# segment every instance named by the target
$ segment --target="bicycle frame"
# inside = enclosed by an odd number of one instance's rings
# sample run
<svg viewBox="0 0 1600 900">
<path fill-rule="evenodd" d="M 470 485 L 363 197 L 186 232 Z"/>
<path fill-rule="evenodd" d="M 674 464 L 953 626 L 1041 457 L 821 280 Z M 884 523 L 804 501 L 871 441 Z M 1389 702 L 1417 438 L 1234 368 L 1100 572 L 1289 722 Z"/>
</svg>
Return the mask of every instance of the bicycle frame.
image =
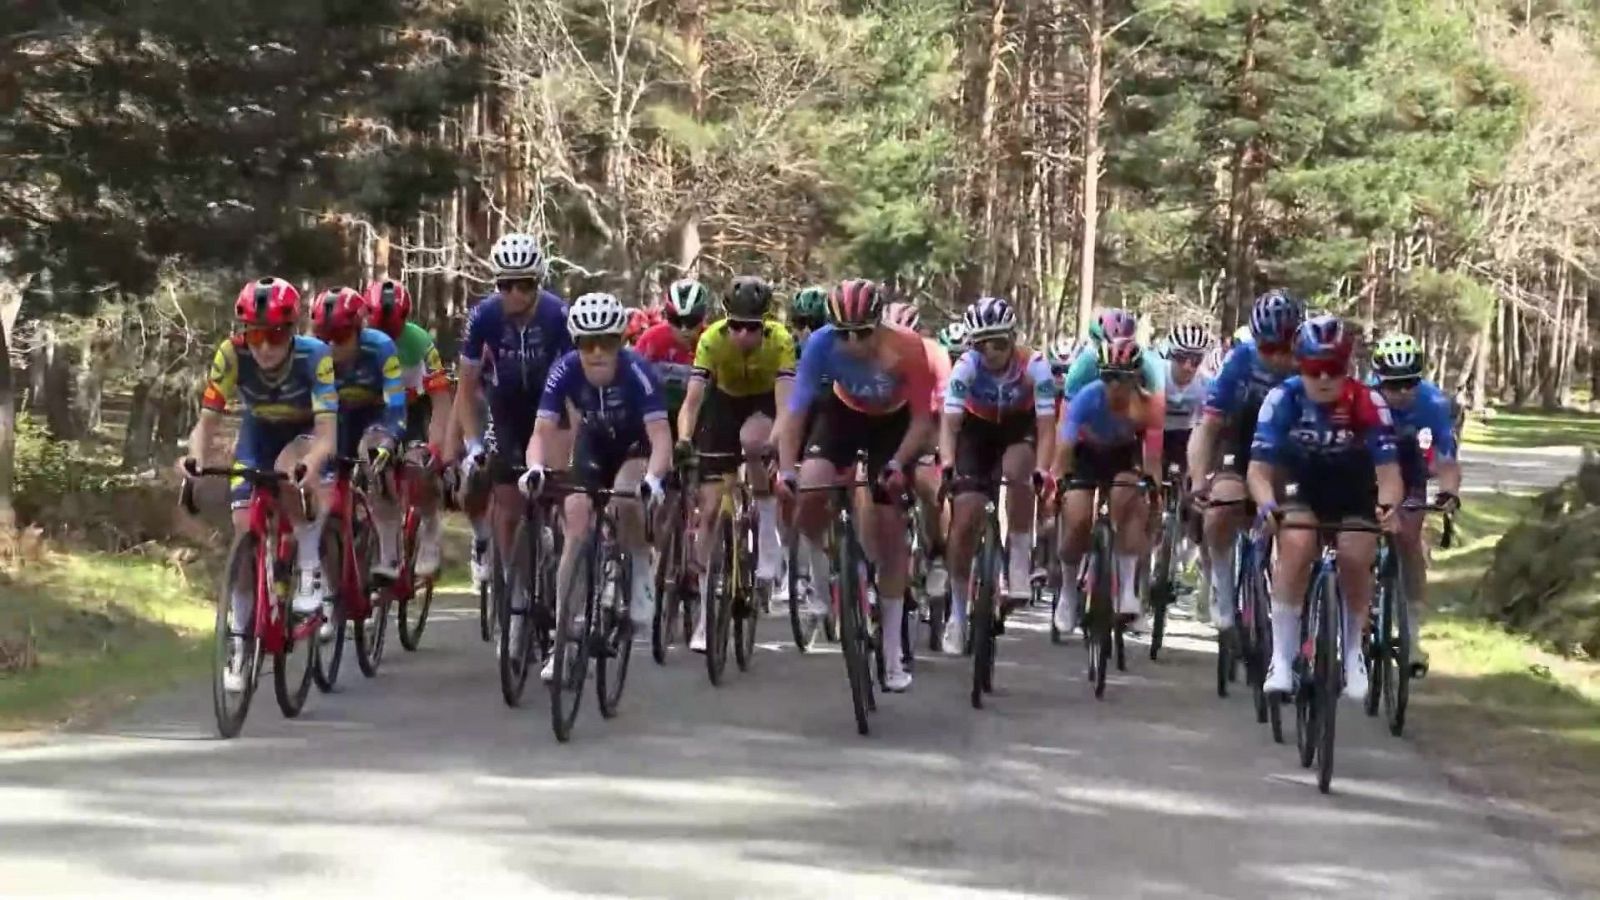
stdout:
<svg viewBox="0 0 1600 900">
<path fill-rule="evenodd" d="M 364 583 L 365 573 L 361 572 L 356 557 L 354 526 L 354 516 L 356 492 L 352 476 L 360 461 L 351 457 L 342 457 L 335 460 L 335 477 L 330 494 L 330 517 L 338 517 L 343 552 L 338 577 L 338 595 L 346 605 L 345 612 L 347 617 L 353 620 L 365 619 L 370 613 L 372 605 Z"/>
</svg>

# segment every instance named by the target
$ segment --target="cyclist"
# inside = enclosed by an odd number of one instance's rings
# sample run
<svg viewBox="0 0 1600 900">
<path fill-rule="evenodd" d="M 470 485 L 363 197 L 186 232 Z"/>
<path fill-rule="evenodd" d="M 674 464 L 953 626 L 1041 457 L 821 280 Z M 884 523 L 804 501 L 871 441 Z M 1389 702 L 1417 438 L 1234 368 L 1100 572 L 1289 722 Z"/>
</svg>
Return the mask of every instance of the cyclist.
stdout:
<svg viewBox="0 0 1600 900">
<path fill-rule="evenodd" d="M 1236 341 L 1209 391 L 1201 418 L 1188 443 L 1189 491 L 1218 503 L 1233 503 L 1246 498 L 1245 481 L 1258 412 L 1267 393 L 1291 375 L 1295 367 L 1293 340 L 1305 313 L 1302 304 L 1286 292 L 1275 289 L 1258 296 L 1251 311 L 1250 340 Z M 1237 640 L 1233 632 L 1237 585 L 1230 546 L 1247 521 L 1244 511 L 1239 505 L 1206 507 L 1203 517 L 1203 532 L 1210 573 L 1211 619 L 1225 642 Z"/>
<path fill-rule="evenodd" d="M 701 282 L 692 279 L 674 281 L 667 289 L 662 307 L 662 320 L 646 329 L 634 345 L 634 350 L 653 365 L 662 384 L 669 414 L 669 424 L 674 430 L 675 440 L 677 421 L 692 373 L 695 350 L 709 310 L 710 292 Z"/>
<path fill-rule="evenodd" d="M 809 286 L 796 292 L 791 299 L 787 320 L 788 328 L 795 340 L 796 360 L 800 359 L 805 343 L 813 332 L 825 323 L 826 288 L 818 286 Z"/>
<path fill-rule="evenodd" d="M 940 471 L 937 466 L 938 456 L 937 433 L 918 458 L 913 483 L 924 521 L 928 524 L 927 572 L 924 583 L 925 593 L 941 597 L 949 585 L 945 562 L 945 536 L 948 532 L 948 523 L 941 520 L 940 485 Z M 935 380 L 933 416 L 940 415 L 953 361 L 943 346 L 933 338 L 921 337 Z M 892 302 L 885 306 L 884 321 L 920 334 L 920 312 L 909 302 Z"/>
<path fill-rule="evenodd" d="M 1193 429 L 1200 418 L 1212 381 L 1200 372 L 1200 367 L 1213 342 L 1208 329 L 1200 324 L 1180 324 L 1172 327 L 1167 337 L 1167 362 L 1163 472 L 1175 464 L 1183 471 L 1187 470 L 1187 446 Z"/>
<path fill-rule="evenodd" d="M 693 372 L 679 419 L 679 458 L 691 456 L 697 451 L 720 455 L 703 463 L 703 471 L 710 477 L 735 472 L 741 459 L 720 454 L 742 454 L 751 474 L 750 485 L 757 511 L 757 577 L 771 582 L 779 577 L 784 554 L 777 528 L 777 503 L 765 473 L 760 451 L 769 445 L 776 409 L 788 402 L 794 381 L 795 364 L 793 340 L 785 326 L 769 317 L 773 298 L 769 284 L 756 276 L 735 277 L 723 304 L 726 317 L 707 328 L 696 346 Z M 708 565 L 712 533 L 722 494 L 730 485 L 710 478 L 701 486 L 700 515 L 696 553 L 702 572 Z M 705 650 L 705 604 L 701 604 L 690 648 L 696 651 Z"/>
<path fill-rule="evenodd" d="M 854 474 L 858 450 L 867 452 L 867 477 L 879 487 L 864 517 L 863 546 L 877 548 L 876 568 L 883 647 L 900 648 L 908 566 L 905 516 L 897 501 L 907 488 L 906 472 L 934 434 L 934 377 L 925 347 L 916 333 L 882 321 L 883 298 L 880 287 L 867 279 L 849 279 L 836 286 L 827 303 L 828 324 L 812 335 L 796 379 L 796 387 L 776 429 L 783 492 L 831 485 Z M 822 549 L 822 535 L 828 513 L 826 492 L 799 494 L 796 513 L 801 555 L 814 579 L 832 570 Z M 887 690 L 906 691 L 913 680 L 898 652 L 885 653 Z M 799 429 L 814 404 L 817 408 L 806 435 Z M 832 391 L 823 392 L 823 377 L 832 377 Z M 796 472 L 803 440 L 806 459 Z"/>
<path fill-rule="evenodd" d="M 970 350 L 957 361 L 943 397 L 940 438 L 941 483 L 948 485 L 959 476 L 950 528 L 951 610 L 944 637 L 945 652 L 960 654 L 966 618 L 968 582 L 976 537 L 982 522 L 987 482 L 998 474 L 1009 480 L 1005 502 L 1008 531 L 1007 595 L 1012 604 L 1028 599 L 1031 587 L 1030 557 L 1033 540 L 1033 491 L 1029 482 L 1039 460 L 1053 459 L 1057 387 L 1045 357 L 1016 342 L 1017 321 L 1010 303 L 1002 298 L 986 297 L 969 307 L 964 317 Z"/>
<path fill-rule="evenodd" d="M 1372 352 L 1374 382 L 1388 406 L 1393 420 L 1406 499 L 1425 502 L 1430 469 L 1423 455 L 1431 449 L 1439 486 L 1434 503 L 1452 511 L 1460 506 L 1461 469 L 1457 457 L 1457 441 L 1451 401 L 1435 383 L 1423 378 L 1423 351 L 1409 335 L 1394 333 L 1379 340 Z M 1426 675 L 1429 659 L 1419 644 L 1420 614 L 1425 609 L 1427 556 L 1422 543 L 1422 513 L 1402 509 L 1395 543 L 1402 556 L 1406 596 L 1410 599 L 1411 661 L 1415 675 Z"/>
<path fill-rule="evenodd" d="M 1399 521 L 1393 512 L 1404 493 L 1391 417 L 1381 394 L 1350 377 L 1351 336 L 1340 318 L 1323 314 L 1304 321 L 1296 331 L 1295 354 L 1300 374 L 1275 387 L 1263 401 L 1252 445 L 1247 488 L 1258 509 L 1258 521 L 1271 529 L 1281 496 L 1285 524 L 1376 522 L 1389 530 Z M 1272 607 L 1273 652 L 1263 689 L 1280 695 L 1292 690 L 1292 666 L 1301 641 L 1300 617 L 1311 565 L 1319 544 L 1316 532 L 1283 528 L 1278 536 Z M 1370 533 L 1339 533 L 1338 577 L 1345 602 L 1345 696 L 1360 700 L 1366 697 L 1367 679 L 1360 649 L 1372 596 L 1376 536 Z"/>
<path fill-rule="evenodd" d="M 1137 339 L 1138 321 L 1134 314 L 1121 308 L 1101 311 L 1090 324 L 1089 337 L 1074 359 L 1064 379 L 1064 397 L 1069 400 L 1080 390 L 1099 379 L 1099 360 L 1098 349 L 1111 339 Z M 1141 389 L 1145 394 L 1164 402 L 1164 385 L 1165 374 L 1159 354 L 1142 352 Z"/>
<path fill-rule="evenodd" d="M 1095 486 L 1137 479 L 1148 486 L 1151 472 L 1159 471 L 1164 420 L 1163 408 L 1142 387 L 1146 354 L 1134 338 L 1108 338 L 1098 346 L 1100 380 L 1081 389 L 1069 402 L 1052 471 L 1052 483 L 1059 483 L 1063 474 L 1073 476 L 1066 489 L 1060 550 L 1065 575 L 1055 613 L 1055 627 L 1064 635 L 1076 629 L 1080 600 L 1076 574 L 1090 540 Z M 1118 591 L 1114 606 L 1124 618 L 1137 617 L 1141 605 L 1135 590 L 1137 567 L 1148 543 L 1147 521 L 1150 504 L 1129 485 L 1111 488 L 1110 507 L 1116 538 L 1114 553 Z"/>
<path fill-rule="evenodd" d="M 631 569 L 629 611 L 634 627 L 648 629 L 653 616 L 654 601 L 649 548 L 645 543 L 640 500 L 652 510 L 663 498 L 662 480 L 670 467 L 672 445 L 662 390 L 651 365 L 634 351 L 621 347 L 628 316 L 618 299 L 604 292 L 581 295 L 572 305 L 567 324 L 577 348 L 555 362 L 540 400 L 537 423 L 527 450 L 527 470 L 518 485 L 529 498 L 540 494 L 547 479 L 547 448 L 565 446 L 559 425 L 564 413 L 577 422 L 572 464 L 576 480 L 588 489 L 637 490 L 639 501 L 616 499 L 618 538 L 629 555 Z M 588 495 L 573 493 L 564 499 L 563 532 L 566 536 L 558 573 L 558 610 L 575 599 L 565 595 L 582 536 L 590 526 L 593 501 Z M 554 676 L 553 653 L 540 675 L 547 682 Z"/>
<path fill-rule="evenodd" d="M 416 442 L 427 443 L 435 459 L 439 457 L 446 442 L 452 413 L 451 385 L 432 335 L 409 318 L 412 300 L 405 286 L 397 280 L 384 279 L 368 284 L 365 294 L 366 319 L 369 326 L 387 335 L 395 344 L 406 401 L 405 427 L 402 439 L 406 444 Z M 417 479 L 417 502 L 420 518 L 415 565 L 416 574 L 425 577 L 436 575 L 441 565 L 440 552 L 439 480 L 432 472 L 408 459 L 406 476 Z"/>
<path fill-rule="evenodd" d="M 180 465 L 180 472 L 207 467 L 213 457 L 212 444 L 222 415 L 235 400 L 243 407 L 233 457 L 238 465 L 293 473 L 302 462 L 306 468 L 297 486 L 323 494 L 320 475 L 336 449 L 338 403 L 333 362 L 326 345 L 312 337 L 295 335 L 301 312 L 299 292 L 285 280 L 268 277 L 244 285 L 235 302 L 236 333 L 220 343 L 213 356 L 197 422 L 189 438 L 189 453 Z M 285 504 L 293 521 L 300 577 L 291 607 L 295 613 L 308 616 L 320 610 L 324 601 L 320 554 L 321 516 L 302 520 L 298 503 Z M 223 677 L 224 690 L 237 693 L 244 688 L 242 629 L 253 609 L 253 585 L 232 585 L 230 658 Z M 235 478 L 231 493 L 233 526 L 236 533 L 248 532 L 250 485 Z"/>
<path fill-rule="evenodd" d="M 533 236 L 513 232 L 501 237 L 490 251 L 497 291 L 480 302 L 469 315 L 460 357 L 460 378 L 455 401 L 466 442 L 462 478 L 468 482 L 487 456 L 483 440 L 469 436 L 485 433 L 476 399 L 481 392 L 487 400 L 495 453 L 488 460 L 489 478 L 493 486 L 490 513 L 491 531 L 500 548 L 508 553 L 521 507 L 512 466 L 522 459 L 531 440 L 534 421 L 549 369 L 555 360 L 572 350 L 572 341 L 567 330 L 567 307 L 557 296 L 539 287 L 546 273 L 546 260 Z M 570 456 L 571 433 L 562 419 L 560 431 L 545 440 L 543 457 L 556 467 L 564 467 Z M 446 453 L 457 454 L 457 448 L 447 444 Z"/>
<path fill-rule="evenodd" d="M 965 327 L 961 321 L 954 321 L 947 324 L 938 334 L 936 340 L 945 350 L 952 364 L 966 352 Z"/>
</svg>

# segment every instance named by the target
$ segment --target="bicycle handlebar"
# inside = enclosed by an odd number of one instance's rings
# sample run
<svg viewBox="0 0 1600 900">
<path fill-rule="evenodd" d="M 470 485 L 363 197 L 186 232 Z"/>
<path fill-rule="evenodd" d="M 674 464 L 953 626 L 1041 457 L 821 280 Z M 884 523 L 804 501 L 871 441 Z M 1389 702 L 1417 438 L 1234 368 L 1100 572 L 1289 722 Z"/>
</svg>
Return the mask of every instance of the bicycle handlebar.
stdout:
<svg viewBox="0 0 1600 900">
<path fill-rule="evenodd" d="M 198 467 L 185 464 L 184 468 L 189 477 L 181 483 L 179 504 L 190 515 L 199 515 L 199 508 L 194 496 L 194 483 L 196 479 L 210 477 L 238 478 L 251 484 L 253 488 L 275 490 L 283 481 L 297 481 L 304 476 L 306 469 L 304 464 L 297 464 L 292 476 L 277 470 L 233 465 L 221 467 Z M 310 501 L 305 491 L 301 491 L 301 507 L 305 518 L 311 518 Z"/>
</svg>

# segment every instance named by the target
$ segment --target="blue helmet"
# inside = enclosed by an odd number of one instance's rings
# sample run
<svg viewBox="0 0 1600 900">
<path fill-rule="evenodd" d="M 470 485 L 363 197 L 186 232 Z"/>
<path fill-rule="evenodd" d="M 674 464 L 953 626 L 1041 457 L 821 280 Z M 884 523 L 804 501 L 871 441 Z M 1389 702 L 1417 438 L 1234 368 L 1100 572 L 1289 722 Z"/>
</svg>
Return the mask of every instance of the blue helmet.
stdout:
<svg viewBox="0 0 1600 900">
<path fill-rule="evenodd" d="M 1297 358 L 1303 360 L 1329 360 L 1347 364 L 1353 352 L 1353 337 L 1340 317 L 1323 313 L 1303 322 L 1296 331 L 1294 351 Z"/>
<path fill-rule="evenodd" d="M 1263 294 L 1255 300 L 1250 319 L 1250 332 L 1258 344 L 1284 345 L 1291 341 L 1304 318 L 1305 309 L 1302 303 L 1281 289 L 1273 289 Z"/>
</svg>

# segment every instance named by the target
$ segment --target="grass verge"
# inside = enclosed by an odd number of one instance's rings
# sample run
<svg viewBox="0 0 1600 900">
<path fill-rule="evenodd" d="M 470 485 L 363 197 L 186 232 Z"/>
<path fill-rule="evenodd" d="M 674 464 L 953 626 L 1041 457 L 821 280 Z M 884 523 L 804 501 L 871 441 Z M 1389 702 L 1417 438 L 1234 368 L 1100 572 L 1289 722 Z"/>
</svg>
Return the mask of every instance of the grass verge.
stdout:
<svg viewBox="0 0 1600 900">
<path fill-rule="evenodd" d="M 31 645 L 37 663 L 19 670 L 0 672 L 0 730 L 45 726 L 89 717 L 203 672 L 208 664 L 212 615 L 205 585 L 189 585 L 180 573 L 159 560 L 136 555 L 94 553 L 46 554 L 0 577 L 0 635 L 11 648 Z"/>
<path fill-rule="evenodd" d="M 1521 410 L 1517 411 L 1497 410 L 1492 418 L 1483 421 L 1469 416 L 1463 442 L 1467 447 L 1523 449 L 1558 446 L 1600 446 L 1600 414 L 1564 410 L 1552 412 Z"/>
<path fill-rule="evenodd" d="M 1436 612 L 1425 621 L 1422 639 L 1431 656 L 1431 672 L 1417 692 L 1408 734 L 1443 764 L 1454 779 L 1488 798 L 1507 813 L 1505 821 L 1515 831 L 1538 842 L 1576 886 L 1600 892 L 1600 664 L 1562 658 L 1481 618 L 1471 595 L 1499 537 L 1529 503 L 1526 495 L 1474 495 L 1459 520 L 1465 541 L 1455 549 L 1436 552 L 1432 567 L 1430 600 Z"/>
</svg>

